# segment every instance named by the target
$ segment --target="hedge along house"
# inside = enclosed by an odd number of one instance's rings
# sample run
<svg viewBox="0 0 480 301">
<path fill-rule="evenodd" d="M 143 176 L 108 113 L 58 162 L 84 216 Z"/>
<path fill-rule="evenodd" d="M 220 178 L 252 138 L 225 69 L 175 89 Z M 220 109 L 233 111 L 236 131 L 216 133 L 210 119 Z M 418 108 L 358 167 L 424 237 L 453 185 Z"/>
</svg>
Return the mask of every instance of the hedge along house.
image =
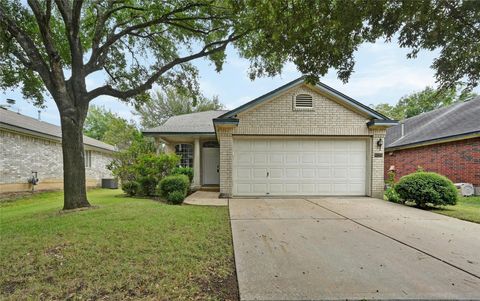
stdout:
<svg viewBox="0 0 480 301">
<path fill-rule="evenodd" d="M 386 129 L 396 123 L 381 114 L 324 84 L 310 85 L 302 77 L 230 111 L 210 111 L 172 117 L 161 126 L 143 131 L 147 135 L 154 136 L 158 143 L 164 143 L 168 152 L 175 152 L 182 156 L 182 165 L 194 167 L 194 186 L 218 185 L 222 197 L 253 196 L 349 195 L 382 197 L 384 188 L 383 171 L 383 145 Z"/>
<path fill-rule="evenodd" d="M 385 159 L 385 177 L 388 177 L 388 171 L 394 171 L 397 180 L 402 176 L 416 171 L 420 165 L 424 170 L 439 173 L 447 177 L 455 183 L 470 183 L 477 187 L 477 195 L 480 190 L 480 96 L 472 100 L 431 111 L 403 120 L 396 126 L 387 129 Z"/>
<path fill-rule="evenodd" d="M 0 109 L 0 193 L 24 191 L 30 191 L 32 187 L 28 180 L 36 171 L 39 181 L 35 188 L 37 190 L 63 189 L 63 164 L 61 138 L 61 127 L 4 109 Z M 84 140 L 86 172 L 86 183 L 88 187 L 100 186 L 102 178 L 113 176 L 105 166 L 110 163 L 115 150 L 113 146 L 91 138 L 84 136 Z"/>
</svg>

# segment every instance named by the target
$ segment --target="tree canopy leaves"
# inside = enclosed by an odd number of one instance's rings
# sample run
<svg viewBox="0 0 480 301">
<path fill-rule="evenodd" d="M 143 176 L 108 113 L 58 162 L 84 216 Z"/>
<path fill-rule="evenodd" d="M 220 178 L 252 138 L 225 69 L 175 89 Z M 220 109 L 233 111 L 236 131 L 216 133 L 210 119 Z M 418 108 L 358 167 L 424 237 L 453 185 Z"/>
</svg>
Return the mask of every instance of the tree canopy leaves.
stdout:
<svg viewBox="0 0 480 301">
<path fill-rule="evenodd" d="M 202 95 L 194 97 L 188 94 L 183 93 L 175 89 L 167 88 L 165 91 L 157 90 L 152 98 L 137 108 L 134 114 L 138 115 L 141 119 L 140 122 L 143 128 L 150 128 L 158 126 L 164 123 L 170 117 L 177 115 L 213 110 L 219 110 L 223 108 L 223 106 L 219 101 L 217 96 L 210 99 Z"/>
<path fill-rule="evenodd" d="M 459 102 L 469 101 L 470 100 L 477 96 L 477 94 L 466 90 L 460 92 L 453 88 L 445 90 L 438 90 L 431 87 L 427 87 L 423 90 L 403 97 L 394 105 L 383 103 L 374 106 L 375 110 L 395 120 L 400 120 L 411 117 L 446 106 Z"/>
<path fill-rule="evenodd" d="M 126 149 L 137 137 L 141 135 L 133 122 L 130 122 L 114 113 L 102 107 L 96 106 L 91 106 L 84 124 L 84 134 L 90 137 L 115 146 L 119 149 Z"/>
</svg>

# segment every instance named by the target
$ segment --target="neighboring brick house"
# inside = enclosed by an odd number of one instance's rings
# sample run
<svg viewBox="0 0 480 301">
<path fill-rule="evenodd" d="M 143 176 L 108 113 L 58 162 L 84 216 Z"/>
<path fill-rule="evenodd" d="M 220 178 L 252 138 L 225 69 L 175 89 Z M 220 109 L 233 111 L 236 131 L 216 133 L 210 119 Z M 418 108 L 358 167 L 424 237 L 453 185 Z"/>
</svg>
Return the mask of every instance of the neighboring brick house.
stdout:
<svg viewBox="0 0 480 301">
<path fill-rule="evenodd" d="M 63 189 L 63 171 L 61 137 L 61 127 L 1 108 L 0 113 L 0 193 L 32 190 L 32 185 L 28 184 L 28 179 L 32 176 L 32 172 L 38 172 L 39 183 L 35 186 L 35 190 L 58 189 Z M 99 186 L 102 178 L 112 177 L 111 172 L 105 167 L 110 161 L 115 150 L 113 146 L 91 138 L 84 136 L 84 142 L 86 166 L 86 183 L 88 187 Z"/>
<path fill-rule="evenodd" d="M 324 84 L 310 85 L 302 77 L 230 111 L 210 111 L 172 117 L 164 124 L 156 128 L 145 130 L 144 134 L 155 137 L 158 143 L 165 143 L 167 150 L 182 155 L 182 164 L 194 168 L 194 185 L 199 186 L 218 186 L 222 197 L 244 196 L 323 195 L 356 195 L 381 197 L 383 193 L 383 145 L 386 129 L 396 123 L 381 114 Z"/>
<path fill-rule="evenodd" d="M 446 176 L 455 183 L 471 183 L 475 186 L 480 186 L 480 96 L 472 100 L 442 108 L 403 120 L 396 126 L 389 128 L 387 132 L 385 150 L 385 178 L 389 170 L 395 170 L 397 180 L 402 176 L 416 171 L 419 166 L 425 170 L 439 173 Z"/>
</svg>

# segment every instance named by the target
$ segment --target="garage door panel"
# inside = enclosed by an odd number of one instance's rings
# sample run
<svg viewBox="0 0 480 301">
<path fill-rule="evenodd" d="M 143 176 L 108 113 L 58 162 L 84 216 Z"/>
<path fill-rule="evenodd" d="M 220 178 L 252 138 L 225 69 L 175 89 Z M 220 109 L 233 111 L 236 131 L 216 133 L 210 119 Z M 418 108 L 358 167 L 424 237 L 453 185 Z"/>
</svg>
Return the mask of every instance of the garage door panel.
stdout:
<svg viewBox="0 0 480 301">
<path fill-rule="evenodd" d="M 267 162 L 267 154 L 265 153 L 254 153 L 253 160 L 254 164 L 266 164 Z"/>
<path fill-rule="evenodd" d="M 252 162 L 252 155 L 251 153 L 239 152 L 238 152 L 236 156 L 237 164 L 240 165 L 246 165 L 254 163 Z"/>
<path fill-rule="evenodd" d="M 267 172 L 267 168 L 254 168 L 253 171 L 253 178 L 251 179 L 255 180 L 258 179 L 262 179 L 266 178 Z"/>
<path fill-rule="evenodd" d="M 269 171 L 269 178 L 274 179 L 282 179 L 284 175 L 284 169 L 282 168 L 270 168 Z"/>
<path fill-rule="evenodd" d="M 335 153 L 334 154 L 334 159 L 333 164 L 338 165 L 348 165 L 349 161 L 349 153 L 344 151 L 340 151 Z"/>
<path fill-rule="evenodd" d="M 331 168 L 329 167 L 319 167 L 321 168 L 317 168 L 317 177 L 320 178 L 330 178 L 332 176 L 331 173 Z"/>
<path fill-rule="evenodd" d="M 237 179 L 242 180 L 250 180 L 251 178 L 251 169 L 249 168 L 242 168 L 240 167 L 235 170 L 236 176 Z"/>
<path fill-rule="evenodd" d="M 333 160 L 333 153 L 331 152 L 324 151 L 321 151 L 317 152 L 317 163 L 321 165 L 328 165 L 332 164 Z"/>
<path fill-rule="evenodd" d="M 290 184 L 285 184 L 285 192 L 288 194 L 292 194 L 292 193 L 296 194 L 300 194 L 299 184 L 297 183 L 288 183 Z"/>
<path fill-rule="evenodd" d="M 314 168 L 302 168 L 302 177 L 305 179 L 312 179 L 316 178 L 316 173 Z"/>
<path fill-rule="evenodd" d="M 269 159 L 268 161 L 269 165 L 283 165 L 284 161 L 284 154 L 282 153 L 270 153 L 269 155 Z"/>
<path fill-rule="evenodd" d="M 286 168 L 285 171 L 285 178 L 288 179 L 293 179 L 300 178 L 300 172 L 301 172 L 299 168 Z"/>
<path fill-rule="evenodd" d="M 272 183 L 269 186 L 270 194 L 275 195 L 281 195 L 285 192 L 283 190 L 284 184 L 280 184 Z"/>
<path fill-rule="evenodd" d="M 255 193 L 266 194 L 267 190 L 267 184 L 265 183 L 255 183 L 257 184 L 253 184 L 253 191 L 251 192 Z"/>
<path fill-rule="evenodd" d="M 299 154 L 293 153 L 287 153 L 285 156 L 285 164 L 289 165 L 290 164 L 298 164 L 299 162 Z"/>
<path fill-rule="evenodd" d="M 233 195 L 361 195 L 365 195 L 366 188 L 367 152 L 365 139 L 329 139 L 324 138 L 316 139 L 243 139 L 234 140 L 233 187 Z"/>
<path fill-rule="evenodd" d="M 301 157 L 302 157 L 302 161 L 300 161 L 304 164 L 314 164 L 315 162 L 315 152 L 309 152 L 307 153 L 303 153 Z"/>
<path fill-rule="evenodd" d="M 268 148 L 269 142 L 264 140 L 254 140 L 252 146 L 252 150 L 255 151 L 266 151 Z"/>
</svg>

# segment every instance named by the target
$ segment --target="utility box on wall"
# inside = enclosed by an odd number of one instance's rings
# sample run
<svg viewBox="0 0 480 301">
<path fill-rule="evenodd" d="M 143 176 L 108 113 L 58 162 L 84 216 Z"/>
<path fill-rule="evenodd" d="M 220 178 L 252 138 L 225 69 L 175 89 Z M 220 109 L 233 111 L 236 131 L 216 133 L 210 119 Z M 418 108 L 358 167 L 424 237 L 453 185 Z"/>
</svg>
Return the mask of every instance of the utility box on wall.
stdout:
<svg viewBox="0 0 480 301">
<path fill-rule="evenodd" d="M 114 189 L 118 189 L 118 180 L 113 178 L 105 178 L 103 179 L 102 180 L 102 188 Z"/>
</svg>

